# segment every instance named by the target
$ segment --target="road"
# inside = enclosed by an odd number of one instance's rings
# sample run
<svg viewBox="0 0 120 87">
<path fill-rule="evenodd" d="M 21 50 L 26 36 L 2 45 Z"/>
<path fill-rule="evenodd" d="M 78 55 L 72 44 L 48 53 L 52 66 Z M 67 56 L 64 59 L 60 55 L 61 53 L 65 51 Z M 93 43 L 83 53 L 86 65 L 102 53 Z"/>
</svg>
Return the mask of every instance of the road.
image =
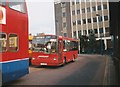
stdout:
<svg viewBox="0 0 120 87">
<path fill-rule="evenodd" d="M 71 62 L 65 65 L 66 66 L 54 67 L 40 67 L 30 66 L 30 73 L 27 75 L 15 81 L 8 83 L 8 85 L 103 85 L 104 81 L 105 74 L 106 62 L 107 59 L 103 56 L 97 55 L 80 55 L 79 58 L 77 58 L 75 62 Z"/>
</svg>

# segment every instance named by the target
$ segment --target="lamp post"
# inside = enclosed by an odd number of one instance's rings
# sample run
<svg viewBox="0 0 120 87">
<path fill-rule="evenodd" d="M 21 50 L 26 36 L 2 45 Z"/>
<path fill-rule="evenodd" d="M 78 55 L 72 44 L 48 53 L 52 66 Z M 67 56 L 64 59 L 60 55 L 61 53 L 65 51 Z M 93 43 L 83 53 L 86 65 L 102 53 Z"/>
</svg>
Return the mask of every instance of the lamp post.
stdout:
<svg viewBox="0 0 120 87">
<path fill-rule="evenodd" d="M 102 37 L 101 33 L 103 32 L 99 31 L 100 37 L 100 52 L 102 56 L 103 54 L 103 48 Z M 100 15 L 98 14 L 96 14 L 98 21 L 97 26 L 98 24 L 98 29 L 99 27 L 99 19 Z M 100 30 L 100 29 L 99 28 L 99 30 Z"/>
</svg>

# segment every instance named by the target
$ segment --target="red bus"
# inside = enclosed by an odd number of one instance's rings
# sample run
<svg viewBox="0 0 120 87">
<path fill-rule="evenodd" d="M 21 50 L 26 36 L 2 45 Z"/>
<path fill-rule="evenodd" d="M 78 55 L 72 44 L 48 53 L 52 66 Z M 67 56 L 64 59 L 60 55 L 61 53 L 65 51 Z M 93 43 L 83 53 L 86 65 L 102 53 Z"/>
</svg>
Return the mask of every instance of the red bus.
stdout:
<svg viewBox="0 0 120 87">
<path fill-rule="evenodd" d="M 29 73 L 29 60 L 28 55 L 29 57 L 28 48 L 28 15 L 27 11 L 26 4 L 25 0 L 18 0 L 20 2 L 15 2 L 16 0 L 0 0 L 0 56 L 1 54 L 0 63 L 0 72 L 2 76 L 0 79 L 2 79 L 2 83 L 5 83 L 10 81 L 15 80 Z M 6 2 L 3 2 L 4 1 Z"/>
<path fill-rule="evenodd" d="M 33 50 L 32 55 L 32 59 L 31 61 L 32 65 L 41 66 L 41 65 L 50 66 L 58 66 L 63 65 L 68 62 L 73 61 L 78 57 L 78 41 L 71 38 L 64 37 L 60 36 L 52 35 L 41 35 L 43 36 L 39 36 L 33 37 L 32 44 L 33 45 L 32 48 Z"/>
</svg>

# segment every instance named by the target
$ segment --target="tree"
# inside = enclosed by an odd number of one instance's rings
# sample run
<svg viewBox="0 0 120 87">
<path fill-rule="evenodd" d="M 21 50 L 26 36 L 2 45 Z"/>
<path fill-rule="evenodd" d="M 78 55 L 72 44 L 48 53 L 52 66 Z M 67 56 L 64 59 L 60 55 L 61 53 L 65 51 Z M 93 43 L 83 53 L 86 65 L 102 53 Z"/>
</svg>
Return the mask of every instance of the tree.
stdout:
<svg viewBox="0 0 120 87">
<path fill-rule="evenodd" d="M 80 44 L 80 53 L 82 53 L 86 52 L 88 44 L 88 37 L 85 35 L 83 35 L 79 34 Z"/>
<path fill-rule="evenodd" d="M 95 53 L 96 49 L 96 40 L 95 35 L 93 31 L 94 30 L 91 30 L 88 38 L 89 38 L 89 50 L 90 52 Z"/>
</svg>

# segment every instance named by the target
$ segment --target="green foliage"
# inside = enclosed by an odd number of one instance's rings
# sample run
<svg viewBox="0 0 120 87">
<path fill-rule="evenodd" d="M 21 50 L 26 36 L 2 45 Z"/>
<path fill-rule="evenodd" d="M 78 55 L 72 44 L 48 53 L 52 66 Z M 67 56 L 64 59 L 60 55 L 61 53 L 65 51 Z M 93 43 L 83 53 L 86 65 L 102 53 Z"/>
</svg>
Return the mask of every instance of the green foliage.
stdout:
<svg viewBox="0 0 120 87">
<path fill-rule="evenodd" d="M 89 35 L 89 36 L 79 34 L 80 42 L 80 52 L 83 53 L 95 53 L 96 47 L 96 40 L 94 32 L 93 33 L 92 29 Z"/>
<path fill-rule="evenodd" d="M 96 40 L 94 32 L 91 30 L 91 31 L 88 38 L 89 38 L 89 49 L 91 53 L 95 53 L 96 47 Z"/>
<path fill-rule="evenodd" d="M 81 54 L 83 52 L 85 52 L 86 48 L 87 50 L 88 42 L 88 37 L 84 35 L 79 34 L 80 42 L 80 50 Z"/>
</svg>

